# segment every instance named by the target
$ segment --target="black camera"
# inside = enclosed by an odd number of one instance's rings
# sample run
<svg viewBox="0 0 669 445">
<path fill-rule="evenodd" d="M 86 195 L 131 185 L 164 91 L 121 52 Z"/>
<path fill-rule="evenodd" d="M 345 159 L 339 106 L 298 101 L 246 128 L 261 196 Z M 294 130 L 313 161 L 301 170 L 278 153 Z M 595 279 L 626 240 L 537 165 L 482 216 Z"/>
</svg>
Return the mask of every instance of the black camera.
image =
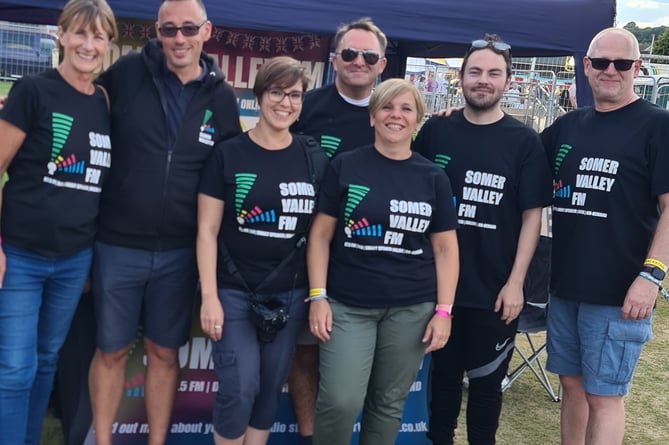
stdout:
<svg viewBox="0 0 669 445">
<path fill-rule="evenodd" d="M 278 331 L 284 327 L 289 318 L 289 312 L 287 307 L 275 300 L 271 300 L 266 302 L 252 301 L 249 306 L 249 316 L 256 329 L 257 336 L 260 342 L 268 343 L 273 341 Z"/>
</svg>

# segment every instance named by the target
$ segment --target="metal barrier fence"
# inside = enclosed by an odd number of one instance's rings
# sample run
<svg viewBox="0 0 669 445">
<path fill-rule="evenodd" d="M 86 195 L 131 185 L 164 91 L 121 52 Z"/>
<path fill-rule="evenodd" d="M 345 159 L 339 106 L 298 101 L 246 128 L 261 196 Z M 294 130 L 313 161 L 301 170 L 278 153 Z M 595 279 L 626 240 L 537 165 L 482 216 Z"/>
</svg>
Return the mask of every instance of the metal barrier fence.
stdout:
<svg viewBox="0 0 669 445">
<path fill-rule="evenodd" d="M 552 123 L 554 119 L 568 110 L 565 106 L 560 104 L 560 93 L 563 88 L 568 88 L 569 84 L 559 85 L 556 74 L 551 71 L 541 71 L 515 70 L 512 75 L 512 86 L 504 95 L 501 104 L 504 111 L 529 126 L 539 131 Z M 447 86 L 437 92 L 425 91 L 423 93 L 429 114 L 454 106 L 460 106 L 465 102 L 457 78 L 447 80 Z"/>
<path fill-rule="evenodd" d="M 663 108 L 669 109 L 669 75 L 643 75 L 637 77 L 634 82 L 634 92 L 642 98 L 654 103 Z"/>
<path fill-rule="evenodd" d="M 56 66 L 58 53 L 55 34 L 55 27 L 49 27 L 42 25 L 23 24 L 0 21 L 0 80 L 12 80 L 23 76 L 37 73 Z"/>
</svg>

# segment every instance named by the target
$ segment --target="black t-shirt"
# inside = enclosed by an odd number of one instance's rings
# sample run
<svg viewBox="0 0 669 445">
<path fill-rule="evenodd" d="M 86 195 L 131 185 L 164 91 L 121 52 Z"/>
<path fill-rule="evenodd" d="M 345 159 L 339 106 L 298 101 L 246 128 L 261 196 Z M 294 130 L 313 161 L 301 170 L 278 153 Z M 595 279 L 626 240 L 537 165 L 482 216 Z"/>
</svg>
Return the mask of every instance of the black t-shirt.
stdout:
<svg viewBox="0 0 669 445">
<path fill-rule="evenodd" d="M 501 289 L 508 280 L 516 255 L 523 211 L 549 205 L 551 198 L 551 176 L 538 134 L 506 114 L 501 120 L 489 125 L 476 125 L 467 121 L 461 111 L 448 118 L 432 118 L 423 126 L 414 143 L 414 149 L 445 170 L 451 182 L 459 224 L 458 235 L 460 258 L 460 273 L 455 302 L 456 306 L 491 309 Z"/>
<path fill-rule="evenodd" d="M 356 106 L 345 101 L 338 92 L 334 84 L 310 91 L 306 94 L 300 118 L 290 129 L 294 132 L 311 136 L 317 140 L 330 158 L 341 153 L 363 145 L 371 144 L 374 139 L 374 131 L 370 124 L 369 110 L 367 106 Z"/>
<path fill-rule="evenodd" d="M 319 199 L 319 211 L 339 219 L 331 245 L 327 288 L 331 297 L 345 304 L 369 308 L 403 306 L 425 302 L 436 302 L 436 280 L 433 251 L 429 237 L 430 233 L 454 230 L 457 225 L 448 178 L 443 172 L 421 156 L 415 153 L 408 160 L 398 161 L 385 158 L 371 146 L 365 146 L 336 157 L 331 163 L 325 176 Z"/>
<path fill-rule="evenodd" d="M 62 257 L 71 255 L 91 246 L 95 233 L 101 188 L 111 162 L 111 150 L 109 116 L 104 95 L 96 88 L 94 95 L 86 95 L 76 90 L 61 77 L 56 69 L 38 75 L 23 78 L 14 83 L 0 117 L 26 133 L 26 138 L 8 168 L 9 180 L 3 190 L 2 215 L 2 236 L 5 243 L 49 257 Z"/>
<path fill-rule="evenodd" d="M 315 208 L 316 194 L 311 179 L 304 148 L 296 137 L 288 148 L 277 150 L 267 150 L 254 143 L 246 133 L 232 139 L 216 144 L 204 168 L 199 192 L 224 201 L 224 213 L 218 241 L 225 244 L 235 264 L 252 291 L 291 253 L 297 242 L 305 233 Z M 262 288 L 262 292 L 284 291 L 307 285 L 304 251 L 303 247 L 272 281 Z M 245 290 L 235 277 L 230 275 L 219 250 L 217 277 L 219 288 L 233 288 Z"/>
<path fill-rule="evenodd" d="M 551 289 L 554 294 L 563 299 L 601 305 L 622 306 L 627 290 L 641 269 L 658 221 L 657 195 L 669 192 L 669 113 L 643 100 L 638 100 L 622 108 L 609 112 L 598 112 L 591 108 L 578 109 L 560 118 L 541 134 L 554 175 L 552 272 Z"/>
</svg>

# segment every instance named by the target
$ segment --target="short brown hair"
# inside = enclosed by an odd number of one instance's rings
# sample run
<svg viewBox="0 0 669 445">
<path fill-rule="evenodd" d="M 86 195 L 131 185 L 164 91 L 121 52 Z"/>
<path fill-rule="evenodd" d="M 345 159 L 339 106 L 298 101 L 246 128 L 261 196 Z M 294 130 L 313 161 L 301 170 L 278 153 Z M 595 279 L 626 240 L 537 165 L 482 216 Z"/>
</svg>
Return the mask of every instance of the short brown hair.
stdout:
<svg viewBox="0 0 669 445">
<path fill-rule="evenodd" d="M 103 31 L 108 35 L 110 40 L 115 39 L 118 35 L 118 31 L 113 11 L 105 0 L 69 0 L 63 9 L 58 21 L 58 25 L 64 33 L 74 26 L 84 25 L 85 26 L 89 25 L 93 31 Z M 97 30 L 97 22 L 98 18 L 102 29 Z"/>
<path fill-rule="evenodd" d="M 253 93 L 259 102 L 263 93 L 273 87 L 282 88 L 287 88 L 293 86 L 297 81 L 301 83 L 303 91 L 306 91 L 310 79 L 307 74 L 306 67 L 299 61 L 291 57 L 285 56 L 279 56 L 270 59 L 263 64 L 257 73 L 253 89 Z"/>
<path fill-rule="evenodd" d="M 417 122 L 421 122 L 424 117 L 426 110 L 426 106 L 421 93 L 413 83 L 404 79 L 394 78 L 385 80 L 376 86 L 370 98 L 369 105 L 370 116 L 372 116 L 399 95 L 407 92 L 411 93 L 415 101 L 417 116 Z"/>
<path fill-rule="evenodd" d="M 374 24 L 370 18 L 362 18 L 350 23 L 341 25 L 337 30 L 334 39 L 335 49 L 338 49 L 342 39 L 347 32 L 356 29 L 370 32 L 375 35 L 379 43 L 381 54 L 382 57 L 385 53 L 387 46 L 387 38 L 383 32 Z"/>
<path fill-rule="evenodd" d="M 503 57 L 506 67 L 506 74 L 508 79 L 512 74 L 512 61 L 510 52 L 510 48 L 505 50 L 498 50 L 493 46 L 495 42 L 505 43 L 495 34 L 486 34 L 482 40 L 489 43 L 487 46 L 477 47 L 471 46 L 465 55 L 461 64 L 460 75 L 464 72 L 469 59 L 472 53 L 482 50 L 487 49 Z"/>
</svg>

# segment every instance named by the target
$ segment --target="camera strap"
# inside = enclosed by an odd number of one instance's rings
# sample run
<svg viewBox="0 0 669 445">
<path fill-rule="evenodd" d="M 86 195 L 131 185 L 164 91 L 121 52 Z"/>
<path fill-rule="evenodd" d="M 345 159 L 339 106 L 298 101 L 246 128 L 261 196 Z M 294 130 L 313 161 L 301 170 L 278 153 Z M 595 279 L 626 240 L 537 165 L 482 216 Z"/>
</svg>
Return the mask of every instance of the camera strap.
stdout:
<svg viewBox="0 0 669 445">
<path fill-rule="evenodd" d="M 251 300 L 256 301 L 255 296 L 262 288 L 272 282 L 278 275 L 295 256 L 307 244 L 307 235 L 311 226 L 312 217 L 304 232 L 297 241 L 293 250 L 252 290 L 249 286 L 237 267 L 228 250 L 224 243 L 219 240 L 218 247 L 219 251 L 222 256 L 221 260 L 225 263 L 228 273 L 236 278 L 248 293 Z M 329 161 L 323 150 L 313 137 L 293 134 L 293 136 L 303 148 L 311 182 L 315 189 L 316 199 L 318 198 L 319 188 Z"/>
</svg>

